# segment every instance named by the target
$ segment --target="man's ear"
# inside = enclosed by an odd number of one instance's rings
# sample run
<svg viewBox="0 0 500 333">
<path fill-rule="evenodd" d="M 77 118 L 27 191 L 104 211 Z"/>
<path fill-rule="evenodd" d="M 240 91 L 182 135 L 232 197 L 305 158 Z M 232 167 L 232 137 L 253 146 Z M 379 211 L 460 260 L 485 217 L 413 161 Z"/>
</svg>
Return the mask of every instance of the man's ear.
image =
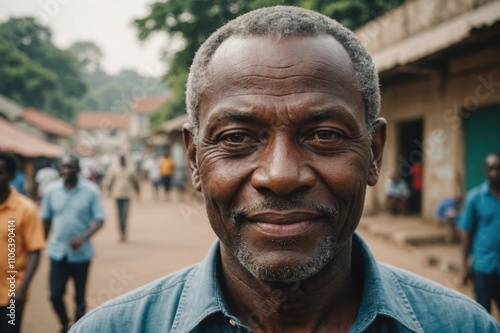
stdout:
<svg viewBox="0 0 500 333">
<path fill-rule="evenodd" d="M 194 142 L 194 135 L 192 125 L 186 123 L 183 127 L 183 139 L 186 150 L 187 159 L 189 168 L 191 173 L 192 183 L 194 187 L 197 191 L 201 192 L 201 183 L 197 161 L 196 155 L 197 151 L 196 146 Z"/>
<path fill-rule="evenodd" d="M 383 118 L 379 118 L 375 121 L 374 128 L 374 132 L 371 144 L 370 164 L 369 168 L 368 181 L 368 185 L 373 186 L 377 184 L 380 175 L 380 171 L 382 162 L 383 149 L 385 144 L 386 136 L 386 120 Z"/>
</svg>

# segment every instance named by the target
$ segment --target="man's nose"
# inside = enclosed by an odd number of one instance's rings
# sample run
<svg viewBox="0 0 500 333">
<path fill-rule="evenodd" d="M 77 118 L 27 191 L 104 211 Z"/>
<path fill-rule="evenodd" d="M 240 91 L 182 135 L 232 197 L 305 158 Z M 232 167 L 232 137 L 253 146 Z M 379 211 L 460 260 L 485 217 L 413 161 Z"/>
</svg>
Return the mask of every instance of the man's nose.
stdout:
<svg viewBox="0 0 500 333">
<path fill-rule="evenodd" d="M 291 194 L 296 190 L 309 188 L 315 185 L 316 177 L 312 169 L 307 164 L 311 161 L 306 161 L 300 153 L 300 148 L 292 140 L 282 137 L 278 137 L 269 141 L 264 149 L 260 152 L 258 168 L 253 173 L 251 179 L 252 186 L 258 190 L 267 189 L 280 196 Z"/>
</svg>

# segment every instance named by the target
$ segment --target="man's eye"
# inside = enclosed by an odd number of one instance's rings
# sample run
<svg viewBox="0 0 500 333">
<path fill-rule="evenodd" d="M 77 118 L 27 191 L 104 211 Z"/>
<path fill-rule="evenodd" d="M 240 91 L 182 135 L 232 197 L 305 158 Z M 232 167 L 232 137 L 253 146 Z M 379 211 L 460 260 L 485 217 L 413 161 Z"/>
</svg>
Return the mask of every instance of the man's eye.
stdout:
<svg viewBox="0 0 500 333">
<path fill-rule="evenodd" d="M 338 133 L 335 132 L 330 130 L 319 130 L 321 131 L 317 131 L 314 136 L 318 139 L 321 140 L 330 140 L 334 139 L 338 137 Z"/>
<path fill-rule="evenodd" d="M 243 133 L 230 133 L 232 134 L 228 134 L 226 137 L 227 140 L 233 143 L 240 143 L 244 142 L 247 135 L 246 135 Z"/>
</svg>

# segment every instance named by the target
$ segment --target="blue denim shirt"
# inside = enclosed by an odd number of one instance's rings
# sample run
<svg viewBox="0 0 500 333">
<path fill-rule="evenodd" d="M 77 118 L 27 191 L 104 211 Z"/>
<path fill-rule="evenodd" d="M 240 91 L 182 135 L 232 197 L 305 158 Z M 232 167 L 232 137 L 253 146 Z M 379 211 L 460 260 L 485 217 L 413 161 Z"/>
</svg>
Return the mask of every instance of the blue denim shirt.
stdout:
<svg viewBox="0 0 500 333">
<path fill-rule="evenodd" d="M 220 282 L 220 270 L 219 241 L 211 249 L 206 259 L 201 263 L 164 277 L 116 299 L 104 304 L 90 312 L 73 326 L 70 333 L 104 332 L 108 333 L 139 332 L 150 333 L 252 332 L 241 321 L 232 314 L 222 293 Z M 479 332 L 483 333 L 500 332 L 500 327 L 493 318 L 477 303 L 466 296 L 408 272 L 377 262 L 362 239 L 356 233 L 353 237 L 353 264 L 359 264 L 364 272 L 364 288 L 362 300 L 356 321 L 348 332 L 429 332 L 434 333 Z M 246 319 L 255 320 L 250 313 Z"/>
<path fill-rule="evenodd" d="M 40 215 L 42 220 L 52 220 L 51 227 L 51 235 L 48 244 L 48 254 L 51 259 L 60 260 L 67 256 L 68 262 L 75 263 L 88 261 L 93 257 L 94 253 L 92 245 L 88 238 L 77 250 L 72 250 L 69 245 L 71 240 L 79 236 L 89 228 L 92 221 L 100 220 L 104 221 L 105 216 L 98 186 L 79 176 L 76 186 L 72 189 L 68 191 L 65 187 L 62 179 L 50 184 L 46 191 L 41 204 Z"/>
<path fill-rule="evenodd" d="M 472 246 L 473 270 L 480 273 L 487 274 L 500 274 L 500 200 L 492 193 L 488 182 L 485 182 L 481 185 L 472 189 L 466 197 L 464 209 L 461 215 L 460 220 L 459 227 L 473 235 L 472 242 Z"/>
</svg>

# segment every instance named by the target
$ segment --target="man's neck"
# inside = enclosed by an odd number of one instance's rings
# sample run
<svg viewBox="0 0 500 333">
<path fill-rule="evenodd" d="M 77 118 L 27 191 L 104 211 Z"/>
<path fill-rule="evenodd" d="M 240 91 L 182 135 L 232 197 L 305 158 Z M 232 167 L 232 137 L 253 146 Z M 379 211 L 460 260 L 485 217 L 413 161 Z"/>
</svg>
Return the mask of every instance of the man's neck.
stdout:
<svg viewBox="0 0 500 333">
<path fill-rule="evenodd" d="M 355 282 L 351 267 L 351 245 L 349 242 L 337 255 L 320 273 L 306 280 L 289 283 L 269 283 L 258 280 L 239 264 L 234 262 L 222 263 L 224 279 L 223 286 L 226 298 L 232 311 L 241 321 L 255 332 L 347 332 L 355 321 L 361 301 L 362 287 Z"/>
<path fill-rule="evenodd" d="M 498 198 L 500 198 L 500 184 L 497 184 L 490 182 L 490 184 L 489 184 L 491 192 Z"/>
<path fill-rule="evenodd" d="M 9 196 L 11 192 L 11 191 L 10 187 L 7 187 L 6 191 L 5 191 L 1 193 L 0 194 L 0 204 L 2 204 L 6 201 Z"/>
<path fill-rule="evenodd" d="M 64 181 L 64 185 L 66 189 L 70 190 L 74 188 L 76 186 L 78 179 L 76 176 L 74 179 L 68 179 Z"/>
</svg>

